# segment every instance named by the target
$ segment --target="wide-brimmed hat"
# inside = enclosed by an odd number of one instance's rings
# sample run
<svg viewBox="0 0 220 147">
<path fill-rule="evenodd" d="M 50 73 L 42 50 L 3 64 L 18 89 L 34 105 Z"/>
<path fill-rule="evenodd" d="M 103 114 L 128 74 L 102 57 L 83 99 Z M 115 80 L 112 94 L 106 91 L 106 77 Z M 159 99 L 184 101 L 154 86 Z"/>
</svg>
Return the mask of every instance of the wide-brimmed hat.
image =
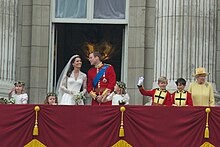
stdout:
<svg viewBox="0 0 220 147">
<path fill-rule="evenodd" d="M 191 76 L 197 77 L 195 76 L 200 75 L 204 75 L 208 76 L 210 74 L 206 72 L 205 69 L 206 68 L 200 67 L 200 68 L 196 68 L 196 73 Z"/>
</svg>

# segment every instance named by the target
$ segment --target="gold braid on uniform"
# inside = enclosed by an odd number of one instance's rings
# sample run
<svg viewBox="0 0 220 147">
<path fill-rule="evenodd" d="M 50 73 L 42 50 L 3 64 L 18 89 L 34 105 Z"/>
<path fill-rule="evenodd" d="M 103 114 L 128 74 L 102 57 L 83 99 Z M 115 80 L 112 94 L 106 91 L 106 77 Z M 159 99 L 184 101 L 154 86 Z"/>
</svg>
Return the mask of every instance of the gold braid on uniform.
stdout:
<svg viewBox="0 0 220 147">
<path fill-rule="evenodd" d="M 107 88 L 103 91 L 102 95 L 103 97 L 107 95 L 107 93 L 111 91 L 111 90 Z"/>
<path fill-rule="evenodd" d="M 92 91 L 89 93 L 91 97 L 95 100 L 97 96 L 95 92 L 93 91 Z"/>
</svg>

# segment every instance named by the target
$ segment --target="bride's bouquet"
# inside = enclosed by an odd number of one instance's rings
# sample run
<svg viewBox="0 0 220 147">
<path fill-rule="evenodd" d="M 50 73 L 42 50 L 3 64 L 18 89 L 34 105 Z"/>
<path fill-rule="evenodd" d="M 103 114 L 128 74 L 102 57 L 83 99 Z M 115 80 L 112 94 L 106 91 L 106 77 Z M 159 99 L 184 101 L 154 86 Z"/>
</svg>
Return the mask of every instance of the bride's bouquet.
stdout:
<svg viewBox="0 0 220 147">
<path fill-rule="evenodd" d="M 85 103 L 83 102 L 86 98 L 83 93 L 79 92 L 79 93 L 75 95 L 75 102 L 79 105 L 83 105 Z"/>
</svg>

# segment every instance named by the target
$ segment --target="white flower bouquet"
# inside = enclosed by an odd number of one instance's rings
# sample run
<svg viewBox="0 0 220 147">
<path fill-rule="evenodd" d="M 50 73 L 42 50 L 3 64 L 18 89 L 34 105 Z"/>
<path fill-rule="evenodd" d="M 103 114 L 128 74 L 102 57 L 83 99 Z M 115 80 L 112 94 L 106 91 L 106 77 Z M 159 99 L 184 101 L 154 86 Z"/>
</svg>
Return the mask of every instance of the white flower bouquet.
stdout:
<svg viewBox="0 0 220 147">
<path fill-rule="evenodd" d="M 75 102 L 79 105 L 83 105 L 85 103 L 83 102 L 86 98 L 83 93 L 79 92 L 79 93 L 75 95 Z"/>
<path fill-rule="evenodd" d="M 125 105 L 126 104 L 126 100 L 124 99 L 118 101 L 119 105 Z"/>
<path fill-rule="evenodd" d="M 4 104 L 15 104 L 15 99 L 13 98 L 9 99 L 9 100 L 5 98 L 0 98 L 0 102 Z"/>
</svg>

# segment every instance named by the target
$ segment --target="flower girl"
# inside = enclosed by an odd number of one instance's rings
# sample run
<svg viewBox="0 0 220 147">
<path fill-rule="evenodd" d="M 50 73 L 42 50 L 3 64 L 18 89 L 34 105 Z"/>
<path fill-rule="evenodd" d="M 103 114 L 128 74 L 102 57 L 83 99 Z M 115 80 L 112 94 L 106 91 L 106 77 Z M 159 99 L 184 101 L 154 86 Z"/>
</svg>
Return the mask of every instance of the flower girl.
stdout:
<svg viewBox="0 0 220 147">
<path fill-rule="evenodd" d="M 58 99 L 56 93 L 52 92 L 49 93 L 48 92 L 45 100 L 44 99 L 44 104 L 55 105 L 59 104 L 58 103 Z"/>
<path fill-rule="evenodd" d="M 27 93 L 24 92 L 24 89 L 25 83 L 21 81 L 18 81 L 14 83 L 14 86 L 16 87 L 12 88 L 12 89 L 9 93 L 9 100 L 14 100 L 15 104 L 27 104 L 28 100 L 28 96 Z"/>
<path fill-rule="evenodd" d="M 118 81 L 117 80 L 115 87 L 114 85 L 114 90 L 107 98 L 108 101 L 111 101 L 112 99 L 112 105 L 128 105 L 129 103 L 129 96 L 127 92 L 126 94 L 125 88 L 126 90 L 126 86 L 124 82 Z"/>
</svg>

